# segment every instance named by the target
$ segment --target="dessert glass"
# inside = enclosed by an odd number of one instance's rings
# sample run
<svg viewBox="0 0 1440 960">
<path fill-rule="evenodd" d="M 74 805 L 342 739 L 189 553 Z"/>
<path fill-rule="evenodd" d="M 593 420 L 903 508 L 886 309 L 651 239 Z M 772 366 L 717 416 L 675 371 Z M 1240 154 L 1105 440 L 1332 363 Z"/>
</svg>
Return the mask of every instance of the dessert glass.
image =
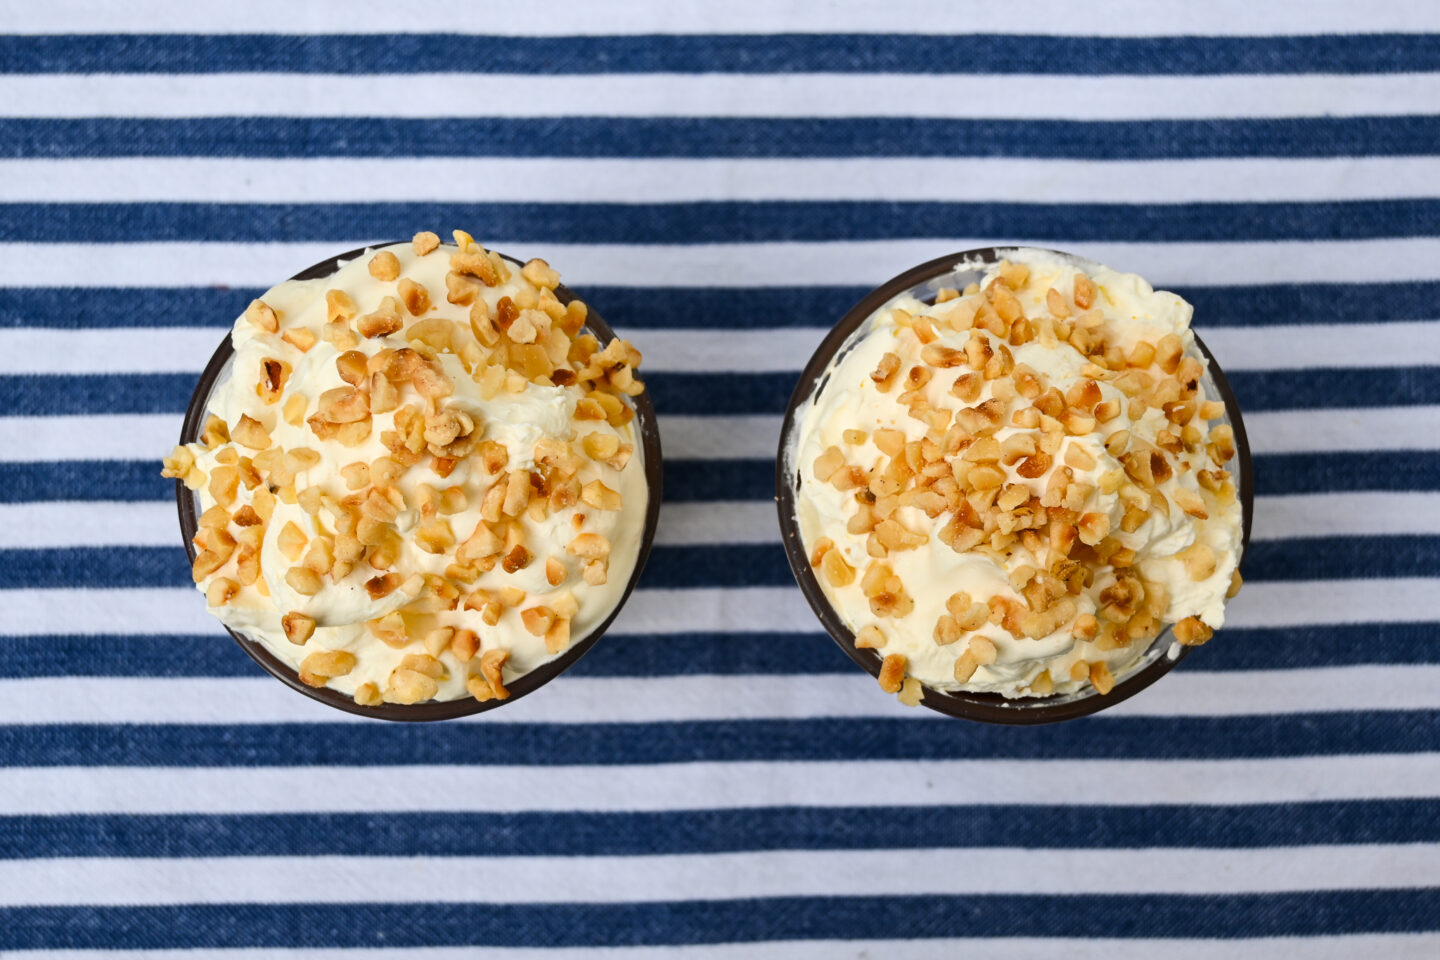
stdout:
<svg viewBox="0 0 1440 960">
<path fill-rule="evenodd" d="M 796 460 L 802 413 L 810 399 L 825 389 L 827 377 L 835 362 L 864 338 L 866 322 L 889 302 L 907 295 L 932 304 L 941 288 L 961 289 L 981 279 L 987 267 L 999 262 L 1008 248 L 979 248 L 941 257 L 910 269 L 881 285 L 852 307 L 827 334 L 804 369 L 791 398 L 782 427 L 776 467 L 776 499 L 782 536 L 789 564 L 805 598 L 830 636 L 856 664 L 878 678 L 883 658 L 875 649 L 856 647 L 854 633 L 831 603 L 810 562 L 796 511 L 801 481 Z M 1070 693 L 1009 698 L 997 693 L 939 690 L 925 686 L 922 705 L 949 716 L 1000 724 L 1027 725 L 1049 723 L 1090 715 L 1137 694 L 1171 670 L 1192 648 L 1176 642 L 1169 624 L 1119 678 L 1110 692 L 1102 695 L 1088 684 Z M 1253 467 L 1245 428 L 1234 393 L 1213 356 L 1197 335 L 1194 343 L 1207 362 L 1203 385 L 1208 395 L 1220 398 L 1227 412 L 1218 422 L 1230 424 L 1235 433 L 1238 494 L 1241 506 L 1242 550 L 1248 545 L 1253 511 Z M 1093 261 L 1060 251 L 1048 251 L 1089 272 L 1101 266 Z"/>
<path fill-rule="evenodd" d="M 329 687 L 313 687 L 301 682 L 297 671 L 270 652 L 263 644 L 221 623 L 243 651 L 269 674 L 307 697 L 348 713 L 392 721 L 425 721 L 450 719 L 482 712 L 519 700 L 564 672 L 593 647 L 618 615 L 640 577 L 656 533 L 662 491 L 662 461 L 657 416 L 648 390 L 631 399 L 635 412 L 635 429 L 644 459 L 643 466 L 648 495 L 642 537 L 634 569 L 612 612 L 586 635 L 573 639 L 565 653 L 506 683 L 509 698 L 481 701 L 465 696 L 450 700 L 433 700 L 412 704 L 386 703 L 373 706 L 358 705 L 352 697 Z M 234 353 L 228 329 L 202 374 L 185 413 L 179 444 L 198 442 L 212 392 L 227 381 Z M 188 558 L 193 563 L 197 551 L 192 541 L 197 531 L 200 501 L 198 491 L 190 491 L 181 480 L 176 480 L 176 496 L 181 531 Z M 344 263 L 386 244 L 377 244 L 339 254 L 295 274 L 291 280 L 314 280 L 331 276 Z M 583 327 L 604 345 L 616 338 L 612 330 L 592 307 Z M 567 304 L 577 296 L 563 284 L 554 289 L 557 299 Z M 519 271 L 524 262 L 502 254 Z"/>
</svg>

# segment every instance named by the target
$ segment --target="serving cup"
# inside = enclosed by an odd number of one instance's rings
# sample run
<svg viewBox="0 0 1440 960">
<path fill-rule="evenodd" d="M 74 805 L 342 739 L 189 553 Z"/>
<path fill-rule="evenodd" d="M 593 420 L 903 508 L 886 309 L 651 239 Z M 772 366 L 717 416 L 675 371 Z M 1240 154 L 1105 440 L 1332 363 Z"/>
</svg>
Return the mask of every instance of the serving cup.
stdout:
<svg viewBox="0 0 1440 960">
<path fill-rule="evenodd" d="M 327 687 L 315 688 L 303 683 L 295 670 L 268 650 L 263 644 L 225 625 L 225 629 L 242 650 L 265 671 L 294 690 L 331 707 L 357 715 L 393 721 L 429 721 L 451 719 L 483 712 L 517 701 L 562 674 L 592 648 L 613 622 L 640 578 L 657 530 L 662 490 L 662 463 L 658 421 L 648 390 L 633 398 L 636 430 L 643 453 L 648 496 L 643 533 L 635 566 L 616 606 L 605 619 L 586 635 L 574 641 L 565 653 L 506 684 L 510 697 L 482 702 L 470 697 L 410 704 L 357 705 L 351 697 Z M 183 444 L 199 441 L 212 391 L 227 380 L 234 353 L 228 330 L 201 376 L 187 408 L 179 441 Z M 180 525 L 186 551 L 191 563 L 197 554 L 193 543 L 200 511 L 198 494 L 176 480 L 176 495 Z M 335 273 L 341 265 L 387 243 L 341 253 L 294 275 L 291 280 L 323 279 Z M 615 338 L 614 332 L 593 308 L 588 309 L 585 329 L 605 345 Z M 578 297 L 562 284 L 554 290 L 558 301 L 567 304 Z M 501 253 L 518 271 L 523 263 Z"/>
<path fill-rule="evenodd" d="M 801 535 L 796 507 L 801 478 L 796 460 L 801 414 L 808 401 L 827 387 L 827 370 L 863 338 L 867 321 L 888 303 L 907 295 L 933 304 L 940 288 L 960 289 L 981 279 L 987 267 L 999 262 L 1008 248 L 979 248 L 941 257 L 915 267 L 882 284 L 851 308 L 824 338 L 801 375 L 788 406 L 782 428 L 776 468 L 776 499 L 782 536 L 789 564 L 804 596 L 830 636 L 855 663 L 877 678 L 883 658 L 874 649 L 856 647 L 853 633 L 829 601 L 815 573 Z M 1037 697 L 1008 698 L 994 693 L 924 689 L 923 706 L 949 716 L 997 724 L 1030 725 L 1056 722 L 1091 715 L 1135 695 L 1167 673 L 1193 649 L 1175 642 L 1172 627 L 1168 625 L 1104 696 L 1088 684 L 1071 693 Z M 1238 490 L 1242 512 L 1242 552 L 1248 544 L 1253 510 L 1253 470 L 1247 436 L 1234 393 L 1212 354 L 1197 335 L 1195 344 L 1208 363 L 1203 383 L 1208 396 L 1221 398 L 1227 414 L 1220 420 L 1233 426 L 1237 450 Z M 1101 267 L 1097 262 L 1059 251 L 1048 251 L 1089 273 Z"/>
</svg>

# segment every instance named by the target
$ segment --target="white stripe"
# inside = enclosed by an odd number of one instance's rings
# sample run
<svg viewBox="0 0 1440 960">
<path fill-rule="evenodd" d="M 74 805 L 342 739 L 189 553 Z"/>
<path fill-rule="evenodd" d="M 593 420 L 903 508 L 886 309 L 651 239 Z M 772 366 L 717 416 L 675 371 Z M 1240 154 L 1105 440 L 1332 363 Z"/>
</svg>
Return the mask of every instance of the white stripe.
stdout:
<svg viewBox="0 0 1440 960">
<path fill-rule="evenodd" d="M 1251 538 L 1258 541 L 1317 536 L 1426 535 L 1440 535 L 1440 493 L 1420 493 L 1359 492 L 1257 497 Z"/>
<path fill-rule="evenodd" d="M 1033 242 L 1043 247 L 1051 242 L 1022 237 L 980 239 L 938 235 L 927 239 L 672 245 L 517 243 L 494 237 L 483 238 L 516 258 L 545 257 L 581 292 L 586 284 L 615 284 L 640 287 L 713 286 L 719 281 L 741 287 L 833 285 L 874 286 L 916 264 L 955 252 L 989 246 Z M 362 236 L 322 243 L 153 242 L 106 244 L 0 243 L 0 286 L 190 287 L 210 285 L 264 287 L 341 252 L 392 238 Z M 1440 237 L 1349 241 L 1288 241 L 1071 244 L 1070 251 L 1146 277 L 1158 286 L 1331 282 L 1341 277 L 1354 284 L 1440 278 Z"/>
<path fill-rule="evenodd" d="M 216 622 L 207 614 L 199 591 L 177 588 L 75 589 L 60 588 L 0 590 L 0 637 L 57 634 L 201 634 L 224 639 Z M 1374 622 L 1402 623 L 1440 621 L 1440 579 L 1406 578 L 1250 583 L 1228 607 L 1227 626 L 1263 628 Z M 640 589 L 633 594 L 611 630 L 615 635 L 693 633 L 698 625 L 721 632 L 819 633 L 819 625 L 797 588 L 791 587 Z"/>
<path fill-rule="evenodd" d="M 1406 407 L 1321 410 L 1303 410 L 1245 413 L 1244 421 L 1253 454 L 1406 450 L 1430 450 L 1440 448 L 1440 406 Z"/>
<path fill-rule="evenodd" d="M 1367 324 L 1304 324 L 1257 327 L 1218 327 L 1205 325 L 1205 317 L 1200 317 L 1198 333 L 1224 370 L 1250 370 L 1440 365 L 1440 322 L 1421 320 Z"/>
<path fill-rule="evenodd" d="M 910 710 L 880 691 L 872 678 L 857 669 L 840 674 L 786 676 L 677 676 L 657 678 L 558 678 L 543 695 L 530 696 L 473 721 L 486 723 L 652 723 L 825 718 L 829 717 L 943 719 L 931 710 Z M 221 724 L 369 722 L 298 695 L 269 677 L 233 678 L 74 677 L 0 680 L 0 724 Z M 1177 671 L 1156 687 L 1106 710 L 1105 717 L 1223 717 L 1293 713 L 1440 709 L 1440 664 L 1391 666 L 1363 666 L 1239 672 Z M 828 642 L 798 636 L 793 643 Z"/>
<path fill-rule="evenodd" d="M 1440 535 L 1440 493 L 1359 492 L 1257 497 L 1252 538 L 1257 541 L 1319 536 L 1414 535 Z M 0 549 L 105 546 L 171 546 L 180 543 L 176 510 L 169 500 L 154 502 L 123 503 L 104 501 L 0 503 Z M 663 504 L 656 545 L 685 546 L 717 544 L 772 544 L 780 542 L 775 504 L 767 499 L 758 501 L 671 502 Z"/>
<path fill-rule="evenodd" d="M 883 957 L 887 960 L 933 960 L 936 956 L 957 957 L 980 953 L 989 960 L 1030 960 L 1062 956 L 1070 960 L 1204 960 L 1352 960 L 1356 957 L 1384 957 L 1388 960 L 1432 960 L 1440 948 L 1440 934 L 1367 934 L 1357 935 L 1181 941 L 1172 939 L 942 938 L 899 940 L 822 940 L 650 947 L 485 947 L 486 960 L 662 960 L 676 956 L 691 960 L 749 960 L 762 954 L 767 960 L 835 960 L 839 958 Z M 407 947 L 399 948 L 335 948 L 132 950 L 45 950 L 47 960 L 285 960 L 374 960 L 395 954 L 426 960 L 475 960 L 477 948 Z"/>
<path fill-rule="evenodd" d="M 1046 0 L 1017 0 L 998 8 L 987 5 L 937 5 L 919 0 L 893 0 L 880 6 L 866 0 L 829 0 L 820 16 L 812 5 L 766 0 L 731 0 L 722 6 L 701 0 L 628 0 L 620 17 L 616 7 L 579 0 L 550 0 L 541 11 L 524 5 L 487 4 L 478 8 L 399 5 L 378 0 L 296 4 L 278 0 L 252 0 L 239 7 L 221 2 L 195 2 L 177 6 L 164 0 L 139 0 L 118 6 L 105 0 L 52 0 L 44 5 L 28 5 L 5 28 L 19 34 L 69 34 L 79 26 L 96 33 L 206 33 L 355 34 L 431 32 L 514 36 L 610 35 L 614 34 L 923 33 L 1078 34 L 1100 36 L 1142 36 L 1183 34 L 1245 36 L 1254 34 L 1416 32 L 1440 29 L 1440 11 L 1403 0 L 1373 0 L 1362 8 L 1287 0 L 1258 4 L 1244 0 L 1216 0 L 1203 4 L 1156 4 L 1142 0 L 1113 0 L 1105 5 L 1106 16 L 1076 19 L 1070 4 Z"/>
<path fill-rule="evenodd" d="M 207 903 L 632 903 L 802 896 L 1045 894 L 1234 894 L 1311 890 L 1394 889 L 1440 885 L 1440 843 L 1211 850 L 1193 849 L 1134 850 L 981 848 L 912 850 L 899 857 L 889 850 L 785 851 L 645 856 L 351 857 L 52 858 L 8 861 L 0 906 L 76 905 L 137 906 Z"/>
<path fill-rule="evenodd" d="M 0 161 L 0 202 L 244 202 L 248 203 L 453 202 L 452 183 L 484 183 L 486 202 L 586 202 L 653 203 L 706 201 L 813 200 L 1060 203 L 1065 202 L 1142 203 L 1322 201 L 1431 197 L 1437 193 L 1432 157 L 1271 158 L 1108 161 L 1014 158 L 609 159 L 450 157 L 268 159 L 262 158 L 123 157 Z"/>
<path fill-rule="evenodd" d="M 443 73 L 415 76 L 246 73 L 171 75 L 103 74 L 0 75 L 0 117 L 150 117 L 181 118 L 229 116 L 425 118 L 442 117 L 749 117 L 824 118 L 891 117 L 1010 119 L 1113 120 L 1404 115 L 1432 113 L 1440 99 L 1440 73 L 1169 76 L 938 75 L 870 74 L 700 74 L 502 75 Z M 416 96 L 419 88 L 444 91 L 444 97 Z"/>
<path fill-rule="evenodd" d="M 1269 327 L 1202 327 L 1200 333 L 1224 369 L 1229 371 L 1313 368 L 1440 365 L 1440 321 L 1419 320 L 1363 325 L 1310 324 Z M 153 327 L 60 329 L 25 327 L 0 330 L 0 374 L 200 372 L 228 332 L 220 327 Z M 756 329 L 672 329 L 626 330 L 623 314 L 614 321 L 644 352 L 643 372 L 692 373 L 736 372 L 757 373 L 801 371 L 830 328 L 815 326 Z"/>
<path fill-rule="evenodd" d="M 593 766 L 432 766 L 167 768 L 163 767 L 13 767 L 5 770 L 0 815 L 379 812 L 649 811 L 784 806 L 806 807 L 1083 804 L 1100 805 L 1219 805 L 1433 797 L 1440 793 L 1440 754 L 1322 756 L 1227 760 L 976 760 L 828 762 L 692 762 L 657 765 Z M 416 783 L 443 785 L 443 789 L 416 790 Z"/>
<path fill-rule="evenodd" d="M 1440 447 L 1440 406 L 1247 413 L 1244 420 L 1254 454 L 1341 451 L 1426 450 Z M 180 414 L 89 414 L 34 417 L 0 417 L 0 462 L 34 462 L 58 460 L 157 460 L 169 452 L 179 438 Z M 665 460 L 773 459 L 778 447 L 781 418 L 777 415 L 716 416 L 664 416 L 659 416 Z"/>
<path fill-rule="evenodd" d="M 761 501 L 712 501 L 692 503 L 682 502 L 663 503 L 655 544 L 660 545 L 749 544 L 778 544 L 780 540 L 777 511 L 774 502 L 767 498 Z"/>
</svg>

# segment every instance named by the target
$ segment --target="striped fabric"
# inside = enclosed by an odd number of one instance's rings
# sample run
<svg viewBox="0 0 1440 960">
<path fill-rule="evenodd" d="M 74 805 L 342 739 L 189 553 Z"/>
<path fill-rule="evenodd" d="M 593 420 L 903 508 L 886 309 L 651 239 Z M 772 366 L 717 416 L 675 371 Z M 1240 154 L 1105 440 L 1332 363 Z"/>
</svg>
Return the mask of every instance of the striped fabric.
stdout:
<svg viewBox="0 0 1440 960">
<path fill-rule="evenodd" d="M 0 9 L 0 263 L 0 954 L 186 951 L 192 957 L 360 956 L 637 957 L 1323 958 L 1440 956 L 1440 6 L 1402 0 L 1307 5 L 1230 0 L 1184 3 L 710 2 L 450 4 L 52 0 Z M 644 353 L 669 459 L 660 537 L 640 589 L 597 650 L 542 693 L 472 722 L 386 726 L 329 711 L 260 674 L 204 611 L 179 547 L 171 484 L 158 476 L 198 370 L 248 298 L 296 269 L 364 243 L 461 226 L 511 254 L 545 257 Z M 1258 481 L 1255 534 L 1231 625 L 1152 690 L 1098 717 L 1040 730 L 985 727 L 900 708 L 821 634 L 787 571 L 769 498 L 779 420 L 793 380 L 826 328 L 869 287 L 932 256 L 998 241 L 1032 242 L 1088 255 L 1183 293 L 1246 409 Z"/>
</svg>

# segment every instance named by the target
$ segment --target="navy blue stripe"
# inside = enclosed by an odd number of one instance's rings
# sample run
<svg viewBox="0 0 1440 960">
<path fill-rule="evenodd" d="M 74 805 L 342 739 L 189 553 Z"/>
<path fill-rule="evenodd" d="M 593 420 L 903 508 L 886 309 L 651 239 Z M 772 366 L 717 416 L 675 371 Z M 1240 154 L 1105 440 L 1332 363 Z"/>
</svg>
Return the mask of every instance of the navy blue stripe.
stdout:
<svg viewBox="0 0 1440 960">
<path fill-rule="evenodd" d="M 460 223 L 504 248 L 522 243 L 693 244 L 932 238 L 939 223 L 954 235 L 1014 237 L 1037 243 L 1343 240 L 1429 236 L 1440 234 L 1440 198 L 1314 202 L 1078 203 L 1029 203 L 769 200 L 668 203 L 378 203 L 256 204 L 169 202 L 125 203 L 0 203 L 0 234 L 12 242 L 322 242 L 349 243 L 357 237 L 405 236 L 421 225 Z"/>
<path fill-rule="evenodd" d="M 143 156 L 292 157 L 506 156 L 511 157 L 952 157 L 979 156 L 1087 159 L 1173 159 L 1207 157 L 1311 157 L 1431 155 L 1440 141 L 1440 116 L 1386 116 L 1124 121 L 986 120 L 943 118 L 627 118 L 623 117 L 402 119 L 396 118 L 99 118 L 53 119 L 9 118 L 0 120 L 0 158 Z"/>
<path fill-rule="evenodd" d="M 567 673 L 571 677 L 631 677 L 850 674 L 856 667 L 817 625 L 813 633 L 696 633 L 645 635 L 610 634 Z M 43 635 L 0 639 L 0 678 L 72 676 L 80 668 L 88 676 L 137 677 L 259 677 L 259 671 L 216 625 L 214 632 L 202 635 Z M 1204 671 L 1278 670 L 1375 664 L 1440 664 L 1440 624 L 1432 623 L 1380 623 L 1282 628 L 1226 628 L 1215 640 L 1182 663 L 1178 669 Z"/>
<path fill-rule="evenodd" d="M 1440 536 L 1393 535 L 1366 537 L 1321 537 L 1252 542 L 1244 558 L 1243 573 L 1251 582 L 1431 576 L 1440 568 Z M 187 586 L 191 583 L 189 565 L 180 547 L 113 546 L 109 547 L 28 548 L 0 550 L 0 589 L 81 587 L 92 588 Z M 794 580 L 779 542 L 772 544 L 673 546 L 655 546 L 639 585 L 648 588 L 790 586 Z"/>
<path fill-rule="evenodd" d="M 1272 496 L 1325 492 L 1392 491 L 1440 491 L 1440 451 L 1418 450 L 1410 451 L 1300 453 L 1255 455 L 1255 491 L 1257 495 Z"/>
<path fill-rule="evenodd" d="M 1015 937 L 1234 938 L 1432 931 L 1440 928 L 1440 889 L 1390 889 L 1230 895 L 1134 894 L 1023 895 L 805 896 L 640 903 L 552 904 L 388 903 L 251 905 L 235 904 L 129 907 L 13 907 L 0 910 L 0 949 L 118 948 L 333 947 L 507 946 L 524 947 L 667 945 L 809 940 Z"/>
<path fill-rule="evenodd" d="M 1250 412 L 1277 410 L 1400 406 L 1440 403 L 1440 366 L 1404 368 L 1360 368 L 1242 371 L 1227 374 L 1243 410 Z M 0 376 L 0 409 L 19 416 L 106 413 L 184 413 L 197 380 L 194 373 L 154 374 L 24 374 Z M 753 374 L 652 372 L 643 375 L 660 415 L 732 415 L 784 413 L 798 374 L 787 372 Z"/>
<path fill-rule="evenodd" d="M 837 320 L 868 292 L 867 287 L 691 287 L 651 288 L 588 286 L 579 292 L 617 329 L 721 329 L 816 328 L 817 344 L 823 327 Z M 1202 335 L 1207 327 L 1291 325 L 1329 321 L 1342 316 L 1347 324 L 1432 319 L 1440 315 L 1440 282 L 1361 284 L 1292 284 L 1173 288 L 1195 305 L 1196 324 Z M 250 300 L 263 294 L 263 288 L 104 288 L 0 287 L 0 328 L 39 327 L 66 329 L 144 326 L 228 327 Z"/>
<path fill-rule="evenodd" d="M 1256 493 L 1271 496 L 1327 492 L 1391 491 L 1440 491 L 1440 451 L 1385 451 L 1379 452 L 1256 455 Z M 70 461 L 23 463 L 0 463 L 0 503 L 113 500 L 134 502 L 173 500 L 174 483 L 161 478 L 159 461 Z M 665 501 L 674 503 L 725 500 L 770 500 L 774 493 L 774 465 L 772 460 L 666 460 Z"/>
<path fill-rule="evenodd" d="M 700 854 L 774 850 L 838 850 L 1006 847 L 1069 849 L 1201 848 L 1222 849 L 1333 844 L 1426 843 L 1440 842 L 1440 799 L 1209 806 L 1027 806 L 1021 818 L 1005 805 L 801 808 L 789 807 L 652 812 L 512 813 L 451 813 L 423 818 L 410 813 L 341 814 L 0 816 L 0 859 L 72 857 L 399 856 L 447 857 Z"/>
<path fill-rule="evenodd" d="M 1177 37 L 1134 38 L 984 34 L 945 36 L 906 34 L 651 35 L 576 37 L 500 37 L 433 34 L 347 35 L 67 35 L 0 38 L 0 73 L 202 73 L 255 72 L 351 74 L 404 74 L 461 70 L 479 74 L 798 73 L 1175 75 L 1415 72 L 1440 70 L 1440 39 L 1432 34 L 1386 34 L 1341 36 Z"/>
<path fill-rule="evenodd" d="M 100 757 L 110 766 L 253 766 L 490 765 L 546 766 L 751 761 L 933 760 L 991 758 L 1036 759 L 1200 759 L 1428 752 L 1440 749 L 1440 711 L 1353 711 L 1225 717 L 1090 718 L 1047 727 L 1041 736 L 1029 729 L 976 724 L 922 723 L 909 718 L 686 721 L 666 723 L 506 724 L 356 724 L 352 723 L 175 725 L 41 724 L 0 727 L 0 766 L 45 767 L 93 764 Z"/>
<path fill-rule="evenodd" d="M 161 463 L 157 460 L 133 460 L 25 462 L 0 462 L 0 503 L 18 503 L 48 501 L 89 501 L 93 500 L 146 501 L 173 500 L 175 495 L 174 481 L 160 477 Z M 180 431 L 177 419 L 175 434 L 178 443 Z"/>
</svg>

